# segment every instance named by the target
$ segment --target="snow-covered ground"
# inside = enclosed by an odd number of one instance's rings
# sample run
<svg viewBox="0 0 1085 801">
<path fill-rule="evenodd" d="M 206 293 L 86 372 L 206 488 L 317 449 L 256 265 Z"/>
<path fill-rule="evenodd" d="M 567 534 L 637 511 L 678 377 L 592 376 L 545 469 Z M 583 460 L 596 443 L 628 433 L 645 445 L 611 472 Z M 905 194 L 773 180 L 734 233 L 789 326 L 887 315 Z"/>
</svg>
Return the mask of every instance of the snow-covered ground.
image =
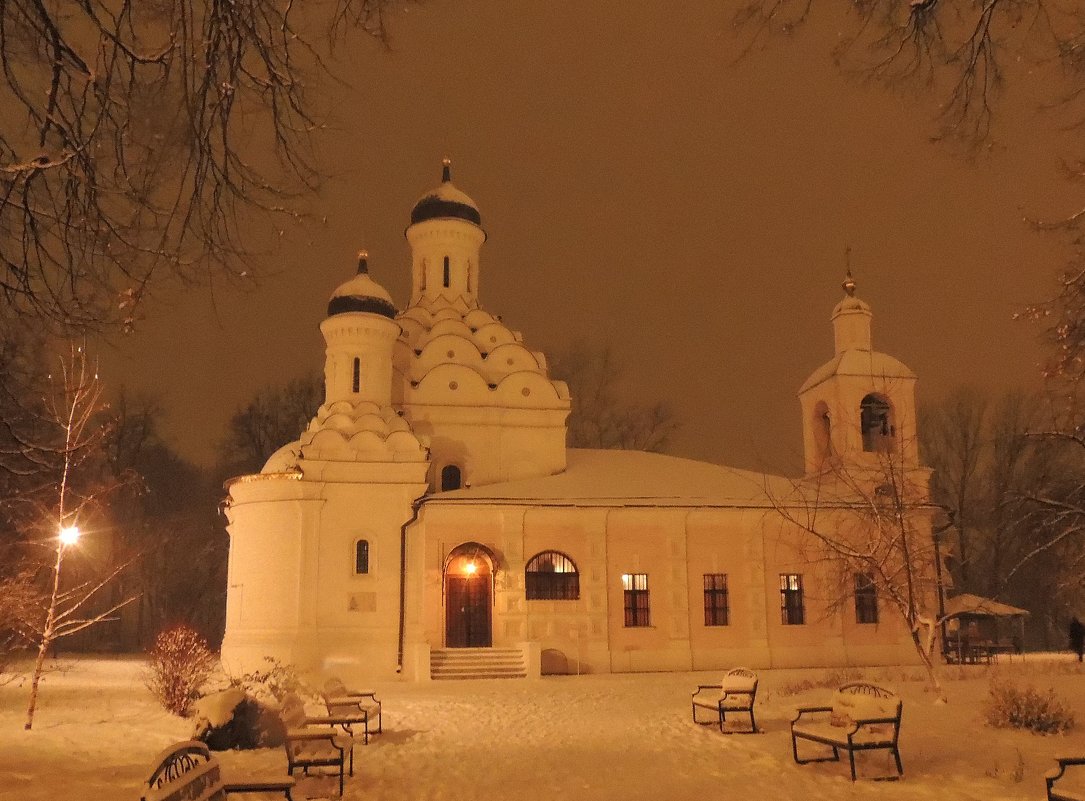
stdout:
<svg viewBox="0 0 1085 801">
<path fill-rule="evenodd" d="M 346 800 L 382 801 L 418 799 L 621 799 L 800 799 L 983 800 L 1044 798 L 1043 774 L 1052 767 L 1054 754 L 1085 754 L 1085 672 L 1069 657 L 1048 655 L 986 667 L 945 668 L 949 705 L 934 704 L 916 668 L 863 669 L 863 677 L 895 688 L 904 698 L 901 749 L 906 778 L 900 782 L 849 782 L 846 763 L 793 764 L 788 728 L 793 706 L 828 700 L 829 689 L 794 690 L 804 682 L 830 682 L 832 670 L 761 670 L 757 717 L 764 734 L 722 736 L 716 728 L 691 723 L 689 697 L 696 684 L 719 681 L 715 673 L 636 674 L 546 678 L 534 681 L 496 680 L 377 685 L 385 709 L 385 733 L 356 748 L 356 776 L 347 780 Z M 135 801 L 160 749 L 189 736 L 190 722 L 162 712 L 142 684 L 139 659 L 72 658 L 60 660 L 45 679 L 33 731 L 22 730 L 27 688 L 11 683 L 0 687 L 0 799 L 35 801 L 63 799 Z M 991 729 L 982 722 L 981 706 L 992 676 L 1011 677 L 1044 690 L 1051 687 L 1077 711 L 1080 725 L 1068 735 L 1043 737 L 1020 731 Z M 222 754 L 227 781 L 286 770 L 282 750 Z M 859 755 L 860 771 L 870 776 L 890 770 L 885 753 Z M 296 797 L 317 796 L 335 786 L 322 778 L 304 781 Z"/>
</svg>

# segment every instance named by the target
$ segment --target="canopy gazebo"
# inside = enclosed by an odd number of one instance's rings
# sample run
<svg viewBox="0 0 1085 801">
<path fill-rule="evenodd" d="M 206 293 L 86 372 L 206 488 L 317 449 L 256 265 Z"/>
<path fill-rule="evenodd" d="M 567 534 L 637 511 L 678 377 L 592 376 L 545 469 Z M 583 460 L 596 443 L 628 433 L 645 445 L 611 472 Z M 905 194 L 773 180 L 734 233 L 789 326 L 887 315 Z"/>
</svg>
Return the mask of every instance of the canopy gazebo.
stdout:
<svg viewBox="0 0 1085 801">
<path fill-rule="evenodd" d="M 963 593 L 945 600 L 946 623 L 946 636 L 943 641 L 943 654 L 948 662 L 964 663 L 984 661 L 989 663 L 1001 653 L 1018 653 L 1022 650 L 1024 639 L 1024 618 L 1029 615 L 1029 611 L 999 601 L 968 593 Z"/>
</svg>

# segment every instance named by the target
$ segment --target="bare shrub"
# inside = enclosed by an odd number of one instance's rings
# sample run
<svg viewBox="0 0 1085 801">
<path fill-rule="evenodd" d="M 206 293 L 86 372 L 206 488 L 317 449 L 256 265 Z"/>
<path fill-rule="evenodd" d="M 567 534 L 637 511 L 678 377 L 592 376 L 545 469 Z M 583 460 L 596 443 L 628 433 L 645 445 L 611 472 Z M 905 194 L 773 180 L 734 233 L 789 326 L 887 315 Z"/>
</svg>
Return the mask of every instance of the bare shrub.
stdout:
<svg viewBox="0 0 1085 801">
<path fill-rule="evenodd" d="M 1066 732 L 1074 726 L 1074 714 L 1062 700 L 1056 697 L 1053 688 L 1043 694 L 1033 686 L 1020 687 L 1008 681 L 992 681 L 984 712 L 987 724 L 997 728 L 1013 728 L 1024 729 L 1040 734 L 1057 734 Z"/>
<path fill-rule="evenodd" d="M 837 688 L 848 683 L 864 679 L 862 672 L 854 668 L 840 668 L 827 671 L 819 675 L 786 684 L 779 688 L 777 692 L 782 696 L 789 696 L 815 689 Z"/>
<path fill-rule="evenodd" d="M 204 638 L 192 628 L 184 624 L 178 624 L 160 631 L 150 652 L 146 686 L 167 711 L 180 715 L 185 714 L 191 702 L 197 698 L 199 689 L 209 677 L 214 667 L 215 659 Z"/>
</svg>

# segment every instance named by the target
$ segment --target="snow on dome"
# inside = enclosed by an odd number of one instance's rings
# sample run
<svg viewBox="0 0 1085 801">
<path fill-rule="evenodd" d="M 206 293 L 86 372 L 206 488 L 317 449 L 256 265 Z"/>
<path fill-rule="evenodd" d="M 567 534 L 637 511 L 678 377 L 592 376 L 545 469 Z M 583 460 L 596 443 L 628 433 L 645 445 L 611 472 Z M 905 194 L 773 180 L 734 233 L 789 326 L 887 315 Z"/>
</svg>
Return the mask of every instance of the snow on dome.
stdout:
<svg viewBox="0 0 1085 801">
<path fill-rule="evenodd" d="M 842 313 L 859 312 L 871 313 L 871 308 L 867 303 L 856 297 L 852 296 L 848 296 L 843 299 L 834 307 L 832 315 L 834 317 Z"/>
<path fill-rule="evenodd" d="M 465 220 L 481 227 L 481 215 L 475 202 L 465 193 L 452 184 L 450 177 L 450 161 L 445 159 L 443 165 L 443 174 L 442 183 L 422 196 L 413 207 L 411 214 L 411 223 L 414 224 L 432 219 L 453 218 Z"/>
<path fill-rule="evenodd" d="M 296 469 L 302 444 L 296 440 L 281 447 L 270 456 L 261 470 L 262 474 L 283 473 Z"/>
<path fill-rule="evenodd" d="M 389 406 L 381 407 L 365 400 L 356 404 L 340 401 L 329 405 L 322 405 L 295 446 L 305 459 L 331 461 L 424 461 L 427 457 L 427 448 L 412 431 L 408 422 Z"/>
<path fill-rule="evenodd" d="M 359 255 L 358 271 L 356 275 L 336 288 L 332 294 L 328 306 L 328 316 L 350 312 L 364 312 L 377 314 L 394 319 L 396 312 L 390 293 L 369 276 L 367 263 L 368 255 L 366 251 L 361 251 Z"/>
</svg>

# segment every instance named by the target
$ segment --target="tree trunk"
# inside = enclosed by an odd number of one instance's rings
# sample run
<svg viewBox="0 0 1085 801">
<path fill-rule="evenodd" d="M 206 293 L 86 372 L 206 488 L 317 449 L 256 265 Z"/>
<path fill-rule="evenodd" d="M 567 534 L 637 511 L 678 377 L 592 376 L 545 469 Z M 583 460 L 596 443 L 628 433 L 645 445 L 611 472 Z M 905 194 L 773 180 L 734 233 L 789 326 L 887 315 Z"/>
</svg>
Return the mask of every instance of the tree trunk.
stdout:
<svg viewBox="0 0 1085 801">
<path fill-rule="evenodd" d="M 31 687 L 24 730 L 31 730 L 35 711 L 40 680 L 47 651 L 52 641 L 51 631 L 42 637 L 32 677 Z"/>
</svg>

